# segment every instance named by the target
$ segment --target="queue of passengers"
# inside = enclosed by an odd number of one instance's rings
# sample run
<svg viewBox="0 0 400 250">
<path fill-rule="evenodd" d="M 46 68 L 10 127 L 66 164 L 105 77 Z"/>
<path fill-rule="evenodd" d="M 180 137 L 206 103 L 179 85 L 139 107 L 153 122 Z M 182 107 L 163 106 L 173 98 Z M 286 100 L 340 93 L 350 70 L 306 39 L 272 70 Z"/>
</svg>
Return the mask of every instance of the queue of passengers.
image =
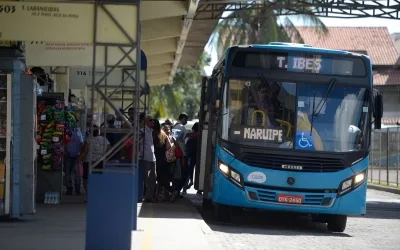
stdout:
<svg viewBox="0 0 400 250">
<path fill-rule="evenodd" d="M 139 147 L 138 151 L 139 155 L 139 172 L 143 173 L 142 183 L 144 192 L 143 196 L 146 202 L 173 201 L 181 197 L 181 191 L 184 196 L 187 190 L 193 185 L 194 168 L 196 163 L 197 149 L 198 123 L 194 124 L 190 133 L 184 128 L 188 120 L 188 116 L 185 112 L 180 114 L 177 122 L 173 125 L 169 118 L 162 124 L 157 120 L 142 112 L 139 119 L 140 125 Z M 83 164 L 83 185 L 87 195 L 87 190 L 89 170 L 89 156 L 91 155 L 92 166 L 96 169 L 102 169 L 104 165 L 102 161 L 95 166 L 93 165 L 103 158 L 106 152 L 120 140 L 122 134 L 114 133 L 100 133 L 101 129 L 94 126 L 93 137 L 92 143 L 89 143 L 89 131 L 86 132 L 85 141 L 79 130 L 74 131 L 71 142 L 66 147 L 66 163 L 70 162 L 72 164 L 66 164 L 65 170 L 67 182 L 67 195 L 71 195 L 74 188 L 77 195 L 80 195 L 80 178 L 77 174 L 77 164 Z M 133 154 L 133 144 L 132 140 L 127 140 L 123 149 L 118 152 L 114 153 L 113 160 L 124 160 L 131 161 Z M 116 128 L 127 128 L 126 124 L 122 124 L 116 125 L 116 120 L 114 115 L 108 115 L 105 122 L 101 127 Z M 134 117 L 134 108 L 129 108 L 128 116 L 131 123 Z"/>
<path fill-rule="evenodd" d="M 194 124 L 190 133 L 185 129 L 188 119 L 188 115 L 182 112 L 174 126 L 168 118 L 162 125 L 158 120 L 144 114 L 140 114 L 140 120 L 142 127 L 140 132 L 144 135 L 139 143 L 144 148 L 139 148 L 139 153 L 143 152 L 139 165 L 144 171 L 144 197 L 146 202 L 174 201 L 182 196 L 179 194 L 185 195 L 187 190 L 193 185 L 194 168 L 196 163 L 197 149 L 198 123 Z"/>
</svg>

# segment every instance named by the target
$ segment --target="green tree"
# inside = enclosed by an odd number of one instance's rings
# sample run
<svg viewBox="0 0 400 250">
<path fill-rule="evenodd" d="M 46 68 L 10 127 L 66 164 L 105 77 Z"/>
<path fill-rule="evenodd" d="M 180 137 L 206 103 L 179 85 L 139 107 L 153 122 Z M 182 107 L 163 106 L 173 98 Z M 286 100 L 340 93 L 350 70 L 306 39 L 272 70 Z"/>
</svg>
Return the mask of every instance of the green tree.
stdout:
<svg viewBox="0 0 400 250">
<path fill-rule="evenodd" d="M 265 44 L 271 42 L 297 42 L 302 43 L 304 42 L 298 30 L 291 20 L 287 17 L 281 17 L 276 14 L 280 12 L 267 7 L 257 9 L 253 9 L 242 11 L 232 11 L 227 18 L 219 22 L 214 31 L 209 42 L 216 50 L 219 58 L 229 46 L 241 44 Z M 328 31 L 326 27 L 318 17 L 311 14 L 300 14 L 293 17 L 301 20 L 306 26 L 315 27 L 315 31 L 320 35 L 325 35 Z M 296 5 L 292 5 L 291 9 L 296 9 Z M 299 14 L 302 10 L 299 9 Z"/>
<path fill-rule="evenodd" d="M 173 80 L 173 83 L 169 85 L 157 86 L 151 87 L 149 96 L 150 112 L 158 118 L 165 118 L 169 117 L 175 119 L 177 119 L 180 113 L 184 112 L 188 113 L 190 119 L 196 118 L 200 105 L 200 93 L 202 76 L 205 75 L 204 67 L 210 64 L 210 56 L 204 52 L 200 57 L 195 66 L 183 66 L 178 68 Z"/>
</svg>

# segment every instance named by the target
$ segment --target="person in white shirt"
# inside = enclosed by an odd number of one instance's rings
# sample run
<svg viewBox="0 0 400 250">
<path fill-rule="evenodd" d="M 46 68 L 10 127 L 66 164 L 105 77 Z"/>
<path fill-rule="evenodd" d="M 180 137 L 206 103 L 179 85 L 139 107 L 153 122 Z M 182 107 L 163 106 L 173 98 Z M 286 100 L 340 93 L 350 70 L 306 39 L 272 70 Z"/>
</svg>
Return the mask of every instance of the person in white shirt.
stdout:
<svg viewBox="0 0 400 250">
<path fill-rule="evenodd" d="M 186 157 L 185 143 L 185 140 L 187 136 L 187 130 L 185 126 L 187 123 L 188 119 L 188 115 L 186 113 L 182 113 L 179 115 L 178 122 L 174 125 L 173 130 L 173 135 L 175 138 L 180 147 Z"/>
<path fill-rule="evenodd" d="M 178 196 L 176 195 L 182 190 L 189 175 L 188 164 L 187 151 L 186 153 L 185 141 L 188 135 L 187 130 L 185 126 L 187 123 L 189 116 L 185 113 L 181 113 L 179 116 L 178 121 L 173 128 L 173 137 L 174 135 L 176 141 L 181 149 L 184 155 L 184 165 L 182 169 L 181 170 L 181 178 L 177 184 L 173 185 L 175 191 L 174 196 Z M 185 192 L 182 193 L 185 194 Z"/>
<path fill-rule="evenodd" d="M 140 126 L 139 153 L 139 159 L 140 157 L 139 165 L 142 169 L 144 185 L 145 190 L 144 193 L 144 198 L 146 202 L 154 202 L 155 198 L 156 176 L 156 158 L 154 152 L 154 147 L 153 138 L 152 134 L 153 132 L 152 128 L 154 124 L 153 120 L 151 116 L 146 116 L 145 113 L 140 113 Z M 142 183 L 139 184 L 142 185 Z"/>
</svg>

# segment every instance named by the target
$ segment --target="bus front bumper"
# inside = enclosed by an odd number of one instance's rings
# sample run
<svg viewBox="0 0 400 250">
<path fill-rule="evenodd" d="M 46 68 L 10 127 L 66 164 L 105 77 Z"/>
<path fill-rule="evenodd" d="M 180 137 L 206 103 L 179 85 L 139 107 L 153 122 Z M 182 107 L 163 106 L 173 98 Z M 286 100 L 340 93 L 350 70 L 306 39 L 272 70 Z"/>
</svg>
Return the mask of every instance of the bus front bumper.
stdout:
<svg viewBox="0 0 400 250">
<path fill-rule="evenodd" d="M 218 171 L 216 171 L 214 177 L 214 183 L 212 195 L 212 199 L 215 203 L 238 207 L 253 209 L 270 210 L 291 212 L 313 214 L 330 214 L 353 215 L 360 215 L 366 213 L 366 193 L 367 183 L 365 182 L 347 194 L 338 197 L 337 193 L 309 192 L 305 193 L 301 192 L 283 191 L 269 187 L 268 189 L 261 186 L 255 187 L 245 185 L 241 188 L 234 184 Z M 301 200 L 301 204 L 283 203 L 288 197 L 297 201 Z M 278 201 L 280 196 L 281 203 Z"/>
</svg>

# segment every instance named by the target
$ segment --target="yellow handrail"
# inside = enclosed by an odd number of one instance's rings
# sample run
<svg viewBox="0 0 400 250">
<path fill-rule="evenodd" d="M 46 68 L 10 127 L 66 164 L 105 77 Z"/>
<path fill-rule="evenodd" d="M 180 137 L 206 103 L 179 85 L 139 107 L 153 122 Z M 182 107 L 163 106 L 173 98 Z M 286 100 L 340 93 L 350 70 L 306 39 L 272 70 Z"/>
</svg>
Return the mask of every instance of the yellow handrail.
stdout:
<svg viewBox="0 0 400 250">
<path fill-rule="evenodd" d="M 265 113 L 263 111 L 259 110 L 254 110 L 252 113 L 251 124 L 249 125 L 254 125 L 254 120 L 256 112 L 257 113 L 261 113 L 262 117 L 262 126 L 266 125 L 265 124 Z"/>
<path fill-rule="evenodd" d="M 291 126 L 289 122 L 278 119 L 276 119 L 277 122 L 281 124 L 281 126 L 284 125 L 286 125 L 288 130 L 287 132 L 287 136 L 288 138 L 291 132 Z"/>
</svg>

